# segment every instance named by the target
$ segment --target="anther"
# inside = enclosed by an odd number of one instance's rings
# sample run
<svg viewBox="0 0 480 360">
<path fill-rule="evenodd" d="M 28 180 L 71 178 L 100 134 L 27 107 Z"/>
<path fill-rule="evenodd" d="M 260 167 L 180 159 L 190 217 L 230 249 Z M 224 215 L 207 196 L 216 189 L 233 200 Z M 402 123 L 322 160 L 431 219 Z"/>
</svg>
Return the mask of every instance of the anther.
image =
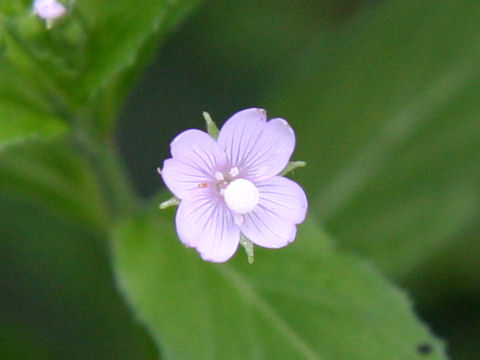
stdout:
<svg viewBox="0 0 480 360">
<path fill-rule="evenodd" d="M 230 176 L 235 177 L 239 175 L 239 169 L 237 167 L 233 167 L 233 168 L 229 170 L 229 175 L 232 175 Z"/>
</svg>

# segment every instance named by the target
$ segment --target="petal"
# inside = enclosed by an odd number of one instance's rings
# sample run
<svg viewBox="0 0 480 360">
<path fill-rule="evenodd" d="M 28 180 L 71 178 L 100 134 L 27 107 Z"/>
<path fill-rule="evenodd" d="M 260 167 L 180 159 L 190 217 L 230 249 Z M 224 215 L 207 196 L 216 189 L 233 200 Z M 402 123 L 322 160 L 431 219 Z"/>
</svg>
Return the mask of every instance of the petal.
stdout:
<svg viewBox="0 0 480 360">
<path fill-rule="evenodd" d="M 296 226 L 293 222 L 287 221 L 271 210 L 259 203 L 255 209 L 251 213 L 244 215 L 243 222 L 240 226 L 241 233 L 256 245 L 268 248 L 279 248 L 285 246 L 294 240 L 296 235 Z"/>
<path fill-rule="evenodd" d="M 165 161 L 161 172 L 165 184 L 174 195 L 181 199 L 185 198 L 190 190 L 214 181 L 214 175 L 217 169 L 223 169 L 226 159 L 226 155 L 216 143 L 214 139 L 205 132 L 196 129 L 192 129 L 183 132 L 174 139 L 171 144 L 171 153 L 173 157 Z"/>
<path fill-rule="evenodd" d="M 164 161 L 163 167 L 161 173 L 162 178 L 168 188 L 177 198 L 182 199 L 187 196 L 190 191 L 199 188 L 200 186 L 209 185 L 212 180 L 210 176 L 205 172 L 192 164 L 171 158 Z"/>
<path fill-rule="evenodd" d="M 295 146 L 295 136 L 293 131 L 285 120 L 278 118 L 266 122 L 266 112 L 262 109 L 253 108 L 241 111 L 233 115 L 224 125 L 219 132 L 218 143 L 225 151 L 231 164 L 238 167 L 242 175 L 252 180 L 260 181 L 280 173 L 287 165 Z"/>
<path fill-rule="evenodd" d="M 237 112 L 229 118 L 221 128 L 217 139 L 218 143 L 226 152 L 229 159 L 232 164 L 238 164 L 245 154 L 244 153 L 248 145 L 246 144 L 254 144 L 257 137 L 261 135 L 266 126 L 266 112 L 262 109 L 252 108 Z"/>
<path fill-rule="evenodd" d="M 176 214 L 176 227 L 179 238 L 187 246 L 196 248 L 204 260 L 216 262 L 223 262 L 231 258 L 236 251 L 239 244 L 240 234 L 239 228 L 234 223 L 233 216 L 215 192 L 207 188 L 194 190 L 186 199 L 182 200 Z"/>
<path fill-rule="evenodd" d="M 54 0 L 36 0 L 34 3 L 34 10 L 38 16 L 44 19 L 53 19 L 62 16 L 66 11 L 64 5 Z"/>
<path fill-rule="evenodd" d="M 206 133 L 197 129 L 191 129 L 183 132 L 176 136 L 170 145 L 172 157 L 187 163 L 208 175 L 213 176 L 215 171 L 225 163 L 226 159 L 226 153 L 220 148 L 212 137 Z"/>
<path fill-rule="evenodd" d="M 279 176 L 275 176 L 262 182 L 255 183 L 260 193 L 260 199 L 259 204 L 270 211 L 274 213 L 285 221 L 298 224 L 305 220 L 308 204 L 305 192 L 303 190 L 297 183 L 287 178 Z"/>
<path fill-rule="evenodd" d="M 295 239 L 296 231 L 296 224 L 303 222 L 305 218 L 308 206 L 306 195 L 302 188 L 295 182 L 287 178 L 279 176 L 275 176 L 269 179 L 259 182 L 256 184 L 260 194 L 260 199 L 256 208 L 251 213 L 244 216 L 244 222 L 240 227 L 241 231 L 249 240 L 258 245 L 269 248 L 277 248 L 285 246 Z"/>
</svg>

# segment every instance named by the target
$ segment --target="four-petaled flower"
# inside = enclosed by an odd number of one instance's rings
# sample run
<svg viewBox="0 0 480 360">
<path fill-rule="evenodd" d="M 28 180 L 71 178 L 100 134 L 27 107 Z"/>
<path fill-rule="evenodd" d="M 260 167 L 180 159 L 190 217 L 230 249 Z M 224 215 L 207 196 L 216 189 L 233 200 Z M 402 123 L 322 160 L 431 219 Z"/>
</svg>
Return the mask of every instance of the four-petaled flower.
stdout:
<svg viewBox="0 0 480 360">
<path fill-rule="evenodd" d="M 217 141 L 205 132 L 195 129 L 186 130 L 177 136 L 171 143 L 171 158 L 165 160 L 161 172 L 162 178 L 171 192 L 181 200 L 176 215 L 176 227 L 179 238 L 186 246 L 196 248 L 203 259 L 215 262 L 223 262 L 231 258 L 236 251 L 242 235 L 256 245 L 268 248 L 279 248 L 285 246 L 294 240 L 296 235 L 296 225 L 304 221 L 307 209 L 306 195 L 300 186 L 292 180 L 279 175 L 287 165 L 295 147 L 295 134 L 285 119 L 277 118 L 267 121 L 265 109 L 251 108 L 236 113 L 228 119 L 219 132 Z"/>
<path fill-rule="evenodd" d="M 53 20 L 60 17 L 64 15 L 66 11 L 66 7 L 61 3 L 55 0 L 35 0 L 33 4 L 33 8 L 35 13 L 40 17 L 46 20 Z"/>
</svg>

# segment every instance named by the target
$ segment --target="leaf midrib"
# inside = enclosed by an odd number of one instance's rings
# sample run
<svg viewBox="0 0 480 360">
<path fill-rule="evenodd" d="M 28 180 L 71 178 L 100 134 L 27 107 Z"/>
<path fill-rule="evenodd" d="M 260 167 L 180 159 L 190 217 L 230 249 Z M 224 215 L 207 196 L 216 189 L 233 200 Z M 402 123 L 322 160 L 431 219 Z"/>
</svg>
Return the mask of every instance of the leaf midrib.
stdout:
<svg viewBox="0 0 480 360">
<path fill-rule="evenodd" d="M 262 314 L 274 325 L 276 329 L 284 335 L 286 340 L 290 342 L 295 350 L 297 350 L 299 354 L 303 355 L 305 359 L 312 360 L 323 360 L 315 351 L 283 318 L 272 306 L 265 301 L 249 283 L 245 280 L 243 276 L 230 266 L 229 265 L 220 267 L 218 269 L 221 275 L 225 277 L 238 291 L 241 296 L 248 302 L 259 309 Z"/>
</svg>

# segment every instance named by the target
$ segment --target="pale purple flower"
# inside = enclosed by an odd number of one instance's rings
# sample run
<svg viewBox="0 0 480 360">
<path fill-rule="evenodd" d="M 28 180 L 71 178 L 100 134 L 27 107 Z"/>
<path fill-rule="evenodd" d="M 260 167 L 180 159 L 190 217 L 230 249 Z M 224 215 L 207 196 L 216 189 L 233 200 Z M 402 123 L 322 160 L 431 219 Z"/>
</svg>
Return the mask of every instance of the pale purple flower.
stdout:
<svg viewBox="0 0 480 360">
<path fill-rule="evenodd" d="M 66 7 L 61 3 L 55 0 L 35 0 L 33 4 L 33 8 L 35 13 L 40 17 L 46 20 L 53 20 L 64 15 L 66 11 Z"/>
<path fill-rule="evenodd" d="M 161 172 L 162 178 L 171 192 L 181 200 L 176 215 L 176 227 L 179 238 L 186 246 L 195 248 L 205 260 L 216 262 L 224 262 L 233 256 L 237 249 L 242 235 L 256 245 L 268 248 L 279 248 L 285 246 L 294 240 L 296 235 L 296 225 L 304 221 L 307 209 L 306 195 L 300 186 L 292 180 L 278 175 L 286 168 L 295 146 L 295 134 L 285 119 L 277 118 L 267 121 L 265 109 L 251 108 L 236 113 L 228 119 L 221 129 L 216 140 L 205 132 L 195 129 L 186 130 L 177 136 L 171 143 L 171 158 L 165 160 Z"/>
</svg>

